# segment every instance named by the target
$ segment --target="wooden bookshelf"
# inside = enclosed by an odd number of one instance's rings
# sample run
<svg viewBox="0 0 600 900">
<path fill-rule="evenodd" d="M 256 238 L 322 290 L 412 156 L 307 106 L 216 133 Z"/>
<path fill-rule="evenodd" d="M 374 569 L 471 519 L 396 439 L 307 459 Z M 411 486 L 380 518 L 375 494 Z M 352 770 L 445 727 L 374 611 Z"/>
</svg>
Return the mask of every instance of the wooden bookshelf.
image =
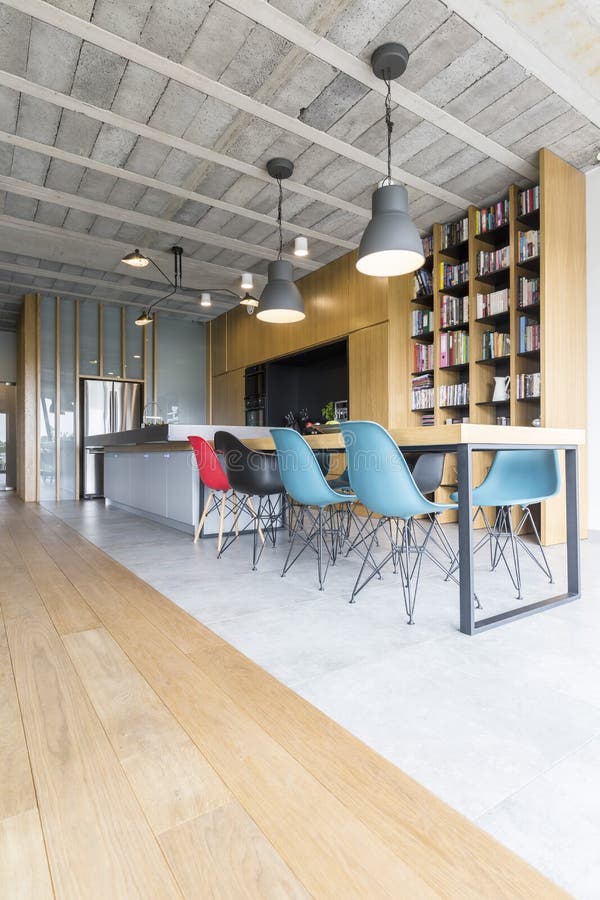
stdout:
<svg viewBox="0 0 600 900">
<path fill-rule="evenodd" d="M 539 152 L 539 208 L 519 212 L 519 193 L 535 185 L 510 185 L 505 195 L 496 200 L 508 200 L 508 220 L 488 229 L 478 228 L 478 207 L 471 206 L 457 221 L 468 216 L 468 237 L 443 248 L 444 223 L 433 226 L 433 254 L 426 262 L 432 274 L 433 294 L 413 301 L 433 310 L 433 345 L 434 425 L 445 425 L 447 419 L 467 418 L 474 424 L 496 424 L 498 417 L 508 418 L 512 426 L 532 426 L 535 420 L 543 426 L 586 427 L 585 356 L 585 185 L 584 175 L 545 149 Z M 469 335 L 469 362 L 465 365 L 440 366 L 440 336 L 459 327 L 440 325 L 442 294 L 469 297 L 469 322 L 462 326 Z M 546 544 L 564 540 L 564 499 L 558 498 L 545 504 L 541 516 L 542 538 Z M 477 294 L 487 294 L 508 288 L 508 310 L 478 316 Z M 469 261 L 468 283 L 445 288 L 440 286 L 440 265 L 445 262 L 453 265 Z M 488 330 L 510 335 L 510 351 L 493 358 L 483 358 L 483 336 Z M 440 404 L 440 386 L 469 382 L 469 402 L 453 407 Z M 494 252 L 509 247 L 509 263 L 486 273 L 478 272 L 477 264 L 480 251 Z M 522 308 L 519 297 L 519 278 L 539 279 L 539 299 Z M 509 401 L 493 402 L 494 376 L 510 376 L 511 389 Z M 518 380 L 539 373 L 539 396 L 517 396 Z M 527 259 L 519 256 L 520 234 L 539 230 L 539 247 L 533 245 Z M 536 338 L 539 323 L 539 347 L 520 346 L 520 332 L 522 316 L 533 326 L 529 338 Z M 581 503 L 585 505 L 585 452 L 581 453 Z M 480 481 L 490 462 L 481 455 L 474 478 Z M 409 410 L 408 425 L 420 425 L 423 411 Z M 448 491 L 441 487 L 437 500 L 446 500 Z M 587 520 L 582 509 L 582 524 Z"/>
</svg>

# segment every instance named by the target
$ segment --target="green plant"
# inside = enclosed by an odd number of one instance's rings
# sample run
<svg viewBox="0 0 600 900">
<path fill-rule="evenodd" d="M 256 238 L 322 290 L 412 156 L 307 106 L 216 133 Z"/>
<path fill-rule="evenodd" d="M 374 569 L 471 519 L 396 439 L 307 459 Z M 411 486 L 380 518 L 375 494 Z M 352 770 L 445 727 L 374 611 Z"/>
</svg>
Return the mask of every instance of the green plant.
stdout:
<svg viewBox="0 0 600 900">
<path fill-rule="evenodd" d="M 335 406 L 334 401 L 330 401 L 322 408 L 321 412 L 322 418 L 324 423 L 334 419 L 335 413 Z"/>
</svg>

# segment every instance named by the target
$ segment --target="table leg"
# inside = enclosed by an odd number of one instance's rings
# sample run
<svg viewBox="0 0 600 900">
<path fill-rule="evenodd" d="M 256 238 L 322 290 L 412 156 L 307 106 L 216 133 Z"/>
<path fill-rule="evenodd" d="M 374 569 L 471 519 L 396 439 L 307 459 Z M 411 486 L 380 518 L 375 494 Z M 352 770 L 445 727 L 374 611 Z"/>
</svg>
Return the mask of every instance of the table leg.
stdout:
<svg viewBox="0 0 600 900">
<path fill-rule="evenodd" d="M 470 445 L 462 444 L 457 447 L 458 490 L 459 506 L 458 516 L 459 526 L 459 572 L 460 614 L 460 631 L 465 634 L 472 635 L 475 631 L 473 583 L 473 534 L 472 511 L 472 451 Z"/>
<path fill-rule="evenodd" d="M 578 470 L 578 452 L 577 447 L 565 450 L 565 473 L 566 507 L 567 551 L 567 590 L 570 595 L 580 596 L 580 549 Z"/>
</svg>

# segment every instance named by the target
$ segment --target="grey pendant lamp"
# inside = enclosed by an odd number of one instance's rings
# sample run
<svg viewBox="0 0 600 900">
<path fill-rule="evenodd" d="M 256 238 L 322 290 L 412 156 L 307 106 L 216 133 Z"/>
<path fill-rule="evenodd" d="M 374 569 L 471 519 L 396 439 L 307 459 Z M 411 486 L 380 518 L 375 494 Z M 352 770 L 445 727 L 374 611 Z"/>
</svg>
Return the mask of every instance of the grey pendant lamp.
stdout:
<svg viewBox="0 0 600 900">
<path fill-rule="evenodd" d="M 359 247 L 356 268 L 365 275 L 384 277 L 403 275 L 418 269 L 425 263 L 420 236 L 408 213 L 408 195 L 405 186 L 394 183 L 391 176 L 391 139 L 393 127 L 391 116 L 391 82 L 405 71 L 409 56 L 408 52 L 402 44 L 388 43 L 377 48 L 372 55 L 371 62 L 373 73 L 385 82 L 387 89 L 385 104 L 385 116 L 387 132 L 387 175 L 372 195 L 372 217 L 363 234 Z"/>
<path fill-rule="evenodd" d="M 282 233 L 282 181 L 292 175 L 294 167 L 292 162 L 284 158 L 273 158 L 267 164 L 267 172 L 277 180 L 279 190 L 278 211 L 279 244 L 278 259 L 269 263 L 268 268 L 268 281 L 261 295 L 258 310 L 256 314 L 257 318 L 263 321 L 271 323 L 288 323 L 299 322 L 305 318 L 303 298 L 293 280 L 293 268 L 291 262 L 282 259 L 283 238 Z"/>
</svg>

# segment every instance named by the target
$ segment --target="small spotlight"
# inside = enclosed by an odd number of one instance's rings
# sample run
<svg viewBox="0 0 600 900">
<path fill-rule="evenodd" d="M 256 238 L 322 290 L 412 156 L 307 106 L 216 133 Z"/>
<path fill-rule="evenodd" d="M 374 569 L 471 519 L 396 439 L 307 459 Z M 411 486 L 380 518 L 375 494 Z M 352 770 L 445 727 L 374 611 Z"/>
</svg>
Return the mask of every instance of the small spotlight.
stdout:
<svg viewBox="0 0 600 900">
<path fill-rule="evenodd" d="M 304 257 L 308 256 L 308 242 L 306 237 L 302 236 L 295 237 L 294 246 L 294 255 L 298 257 Z"/>
<path fill-rule="evenodd" d="M 153 319 L 152 314 L 151 316 L 145 309 L 135 321 L 135 325 L 140 326 L 146 326 L 152 323 Z"/>
<path fill-rule="evenodd" d="M 203 307 L 211 307 L 212 303 L 211 297 L 210 293 L 202 292 L 200 300 L 200 305 Z"/>
<path fill-rule="evenodd" d="M 243 273 L 241 279 L 241 288 L 246 291 L 252 290 L 254 286 L 253 283 L 253 277 L 252 273 Z"/>
<path fill-rule="evenodd" d="M 120 260 L 121 262 L 131 266 L 141 268 L 149 265 L 149 259 L 140 253 L 139 249 L 136 248 L 134 252 L 128 254 Z"/>
</svg>

